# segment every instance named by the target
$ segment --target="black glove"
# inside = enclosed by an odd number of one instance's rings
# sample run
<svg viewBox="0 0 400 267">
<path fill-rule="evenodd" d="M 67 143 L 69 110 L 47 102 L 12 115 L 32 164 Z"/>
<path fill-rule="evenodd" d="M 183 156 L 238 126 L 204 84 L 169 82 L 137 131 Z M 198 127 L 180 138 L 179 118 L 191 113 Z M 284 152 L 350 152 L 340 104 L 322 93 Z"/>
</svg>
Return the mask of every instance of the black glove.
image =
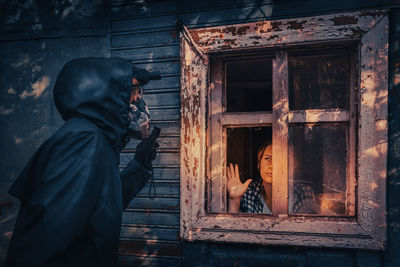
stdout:
<svg viewBox="0 0 400 267">
<path fill-rule="evenodd" d="M 156 155 L 157 153 L 156 148 L 160 147 L 159 146 L 158 142 L 154 142 L 150 139 L 146 139 L 142 141 L 136 146 L 136 150 L 135 159 L 139 162 L 147 169 L 152 169 L 152 165 L 151 162 L 156 159 Z"/>
</svg>

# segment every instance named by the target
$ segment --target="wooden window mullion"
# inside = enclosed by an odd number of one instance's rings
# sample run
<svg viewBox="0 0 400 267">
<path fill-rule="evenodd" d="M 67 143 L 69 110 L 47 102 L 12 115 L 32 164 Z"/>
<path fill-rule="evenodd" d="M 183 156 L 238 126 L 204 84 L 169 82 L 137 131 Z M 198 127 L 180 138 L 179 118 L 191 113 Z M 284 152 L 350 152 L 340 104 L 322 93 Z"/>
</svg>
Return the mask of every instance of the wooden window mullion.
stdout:
<svg viewBox="0 0 400 267">
<path fill-rule="evenodd" d="M 356 69 L 358 69 L 358 64 L 356 61 L 356 56 L 352 52 L 350 60 L 350 73 L 349 90 L 350 102 L 349 109 L 350 107 L 349 118 L 349 133 L 348 131 L 349 148 L 348 152 L 349 156 L 347 172 L 346 191 L 346 215 L 351 216 L 355 215 L 356 200 L 356 196 L 355 192 L 356 188 L 356 138 L 358 113 L 357 108 L 357 88 L 356 83 L 358 83 L 358 75 Z"/>
<path fill-rule="evenodd" d="M 288 206 L 288 114 L 289 110 L 288 91 L 288 59 L 286 51 L 277 51 L 273 63 L 273 112 L 272 135 L 272 164 L 273 168 L 272 191 L 272 210 L 274 215 L 287 214 Z"/>
<path fill-rule="evenodd" d="M 272 124 L 272 112 L 268 111 L 267 112 L 247 113 L 224 113 L 223 116 L 223 120 L 222 122 L 223 126 L 244 126 L 248 127 L 253 126 L 268 125 Z"/>
</svg>

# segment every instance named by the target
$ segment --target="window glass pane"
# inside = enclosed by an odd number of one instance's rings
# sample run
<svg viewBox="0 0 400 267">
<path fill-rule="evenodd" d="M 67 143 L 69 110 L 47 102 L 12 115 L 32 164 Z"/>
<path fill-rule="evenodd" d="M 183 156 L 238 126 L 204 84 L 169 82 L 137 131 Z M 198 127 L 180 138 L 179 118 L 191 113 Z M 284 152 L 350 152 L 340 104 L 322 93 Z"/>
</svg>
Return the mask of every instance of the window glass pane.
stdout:
<svg viewBox="0 0 400 267">
<path fill-rule="evenodd" d="M 272 60 L 253 60 L 251 61 L 246 61 L 227 63 L 226 66 L 226 107 L 228 112 L 238 112 L 261 111 L 272 111 Z"/>
<path fill-rule="evenodd" d="M 320 54 L 316 53 L 312 54 L 289 54 L 289 106 L 292 110 L 315 109 L 323 109 L 334 108 L 349 109 L 349 82 L 350 66 L 349 53 L 345 51 L 338 51 L 328 54 Z"/>
<path fill-rule="evenodd" d="M 227 172 L 228 208 L 231 212 L 231 205 L 235 205 L 238 212 L 261 213 L 271 214 L 272 209 L 271 204 L 272 200 L 271 196 L 272 190 L 272 131 L 271 127 L 254 127 L 250 128 L 227 128 L 227 163 L 228 167 Z M 229 174 L 230 170 L 234 170 L 237 163 L 238 177 Z M 248 187 L 245 183 L 249 179 L 253 179 Z M 236 197 L 240 202 L 229 201 Z M 242 187 L 242 191 L 237 189 Z M 233 169 L 230 169 L 231 163 Z"/>
<path fill-rule="evenodd" d="M 332 125 L 291 125 L 289 131 L 289 214 L 296 214 L 345 215 L 345 207 L 346 185 L 347 153 L 348 149 L 347 144 L 347 133 L 348 127 L 344 124 L 336 124 Z"/>
</svg>

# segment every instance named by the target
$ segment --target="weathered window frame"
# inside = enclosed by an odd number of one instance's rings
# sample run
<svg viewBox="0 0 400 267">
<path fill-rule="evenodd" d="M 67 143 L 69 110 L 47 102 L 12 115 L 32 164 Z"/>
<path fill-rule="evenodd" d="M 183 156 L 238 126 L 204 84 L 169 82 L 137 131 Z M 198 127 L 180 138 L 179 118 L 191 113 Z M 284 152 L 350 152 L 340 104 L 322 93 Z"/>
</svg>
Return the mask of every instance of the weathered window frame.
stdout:
<svg viewBox="0 0 400 267">
<path fill-rule="evenodd" d="M 341 47 L 345 45 L 347 50 L 351 50 L 349 80 L 349 110 L 336 108 L 332 109 L 313 109 L 289 110 L 288 57 L 288 52 L 286 48 L 279 47 L 272 50 L 262 50 L 258 53 L 251 53 L 241 54 L 231 53 L 214 56 L 210 62 L 210 83 L 214 85 L 209 94 L 209 110 L 217 109 L 219 112 L 209 112 L 208 146 L 214 148 L 209 157 L 209 177 L 226 177 L 225 169 L 219 166 L 227 166 L 226 141 L 227 136 L 224 128 L 233 127 L 272 127 L 272 138 L 273 148 L 273 176 L 272 211 L 276 216 L 288 213 L 288 183 L 290 175 L 289 161 L 290 155 L 289 150 L 289 126 L 294 124 L 319 123 L 349 123 L 348 147 L 349 151 L 349 157 L 347 166 L 346 216 L 355 216 L 355 156 L 356 138 L 357 116 L 350 116 L 350 114 L 356 114 L 355 83 L 356 76 L 354 70 L 356 62 L 354 50 L 354 44 L 346 44 L 340 43 Z M 272 111 L 244 112 L 226 112 L 226 82 L 224 82 L 227 62 L 240 61 L 237 57 L 256 59 L 264 58 L 272 59 L 273 78 Z M 226 180 L 212 179 L 207 186 L 208 193 L 207 210 L 211 212 L 227 212 L 227 200 L 224 185 L 226 184 Z M 306 50 L 311 51 L 324 48 L 312 46 Z M 331 214 L 330 216 L 344 216 Z M 329 51 L 325 48 L 325 52 Z"/>
<path fill-rule="evenodd" d="M 388 13 L 385 9 L 281 20 L 267 21 L 243 24 L 195 29 L 188 31 L 184 28 L 181 32 L 181 197 L 181 217 L 180 234 L 184 240 L 206 240 L 222 242 L 254 243 L 274 245 L 357 248 L 384 250 L 386 242 L 386 179 L 388 86 L 387 82 L 388 58 Z M 271 217 L 222 213 L 218 214 L 207 213 L 205 207 L 205 193 L 206 179 L 216 179 L 220 182 L 221 193 L 226 193 L 223 177 L 214 177 L 208 173 L 208 156 L 213 153 L 213 147 L 208 147 L 207 124 L 210 116 L 207 112 L 209 92 L 218 84 L 209 83 L 209 69 L 208 54 L 215 53 L 281 46 L 288 46 L 312 43 L 338 42 L 336 41 L 355 41 L 359 43 L 359 68 L 355 70 L 358 74 L 359 80 L 356 85 L 358 102 L 357 161 L 356 216 L 351 218 L 304 217 L 281 215 Z M 291 116 L 286 107 L 279 114 L 279 120 L 290 120 Z M 214 107 L 211 112 L 217 114 L 222 112 Z M 355 111 L 350 110 L 349 116 L 353 116 Z M 287 172 L 287 168 L 283 167 L 281 171 Z M 279 79 L 279 83 L 288 79 Z M 289 105 L 285 99 L 284 104 Z"/>
</svg>

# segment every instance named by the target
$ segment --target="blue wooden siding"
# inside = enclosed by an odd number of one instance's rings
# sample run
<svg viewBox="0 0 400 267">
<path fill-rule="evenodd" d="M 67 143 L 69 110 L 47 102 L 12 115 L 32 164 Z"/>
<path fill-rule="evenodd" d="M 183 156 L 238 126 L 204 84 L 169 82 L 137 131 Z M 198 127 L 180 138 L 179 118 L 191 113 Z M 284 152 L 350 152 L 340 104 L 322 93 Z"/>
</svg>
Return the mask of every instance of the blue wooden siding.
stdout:
<svg viewBox="0 0 400 267">
<path fill-rule="evenodd" d="M 167 1 L 150 2 L 148 8 L 151 13 L 142 15 L 135 10 L 135 4 L 120 6 L 118 2 L 113 3 L 111 25 L 111 54 L 128 60 L 140 67 L 161 71 L 162 79 L 158 81 L 153 81 L 144 87 L 144 98 L 148 105 L 153 126 L 163 128 L 159 141 L 160 146 L 157 159 L 153 162 L 156 196 L 153 200 L 149 197 L 150 184 L 147 184 L 134 200 L 130 204 L 123 217 L 123 222 L 121 230 L 121 243 L 120 250 L 122 266 L 132 266 L 141 265 L 178 266 L 182 264 L 181 244 L 179 238 L 179 185 L 180 99 L 180 72 L 178 35 L 176 29 L 175 2 Z M 131 141 L 121 155 L 121 167 L 125 166 L 134 155 L 134 150 L 138 141 Z"/>
<path fill-rule="evenodd" d="M 284 266 L 331 267 L 372 267 L 383 266 L 382 253 L 376 252 L 366 252 L 351 250 L 326 250 L 311 248 L 296 248 L 259 246 L 251 245 L 224 244 L 208 243 L 191 243 L 185 242 L 183 245 L 183 266 L 193 266 L 193 262 L 197 267 L 216 266 L 267 266 L 280 267 Z M 398 266 L 394 264 L 384 266 Z"/>
</svg>

